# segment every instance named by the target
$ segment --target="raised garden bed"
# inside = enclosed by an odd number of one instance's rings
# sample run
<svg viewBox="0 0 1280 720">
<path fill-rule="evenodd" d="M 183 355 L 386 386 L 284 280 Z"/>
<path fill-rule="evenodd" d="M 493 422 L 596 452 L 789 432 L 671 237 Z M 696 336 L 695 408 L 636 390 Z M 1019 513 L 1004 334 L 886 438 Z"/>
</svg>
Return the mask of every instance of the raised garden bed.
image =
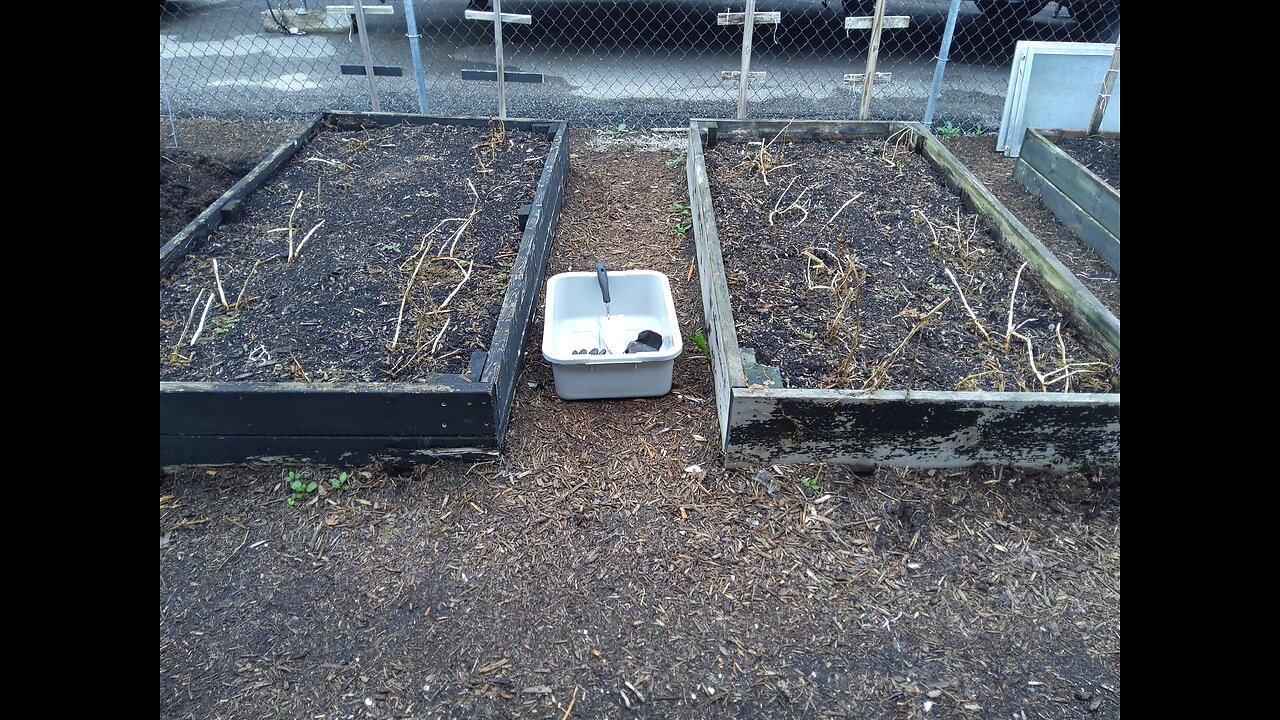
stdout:
<svg viewBox="0 0 1280 720">
<path fill-rule="evenodd" d="M 868 466 L 952 467 L 987 464 L 1058 471 L 1119 462 L 1119 321 L 922 126 L 916 123 L 693 120 L 689 133 L 688 169 L 691 206 L 725 457 L 730 466 L 819 461 Z M 1013 332 L 1007 332 L 1012 297 Z"/>
<path fill-rule="evenodd" d="M 1013 175 L 1028 191 L 1040 198 L 1045 205 L 1087 245 L 1106 261 L 1116 272 L 1120 273 L 1120 207 L 1119 176 L 1119 138 L 1067 138 L 1062 132 L 1037 130 L 1028 128 L 1023 141 L 1022 150 Z M 1089 168 L 1086 162 L 1110 178 L 1110 182 Z M 1069 143 L 1072 154 L 1058 146 L 1058 142 Z M 1073 157 L 1072 152 L 1086 161 Z"/>
<path fill-rule="evenodd" d="M 161 249 L 160 396 L 162 465 L 255 462 L 358 463 L 372 460 L 414 462 L 440 456 L 492 456 L 502 444 L 516 379 L 563 194 L 568 155 L 564 122 L 512 119 L 499 126 L 484 118 L 446 118 L 393 114 L 326 113 L 289 139 Z"/>
</svg>

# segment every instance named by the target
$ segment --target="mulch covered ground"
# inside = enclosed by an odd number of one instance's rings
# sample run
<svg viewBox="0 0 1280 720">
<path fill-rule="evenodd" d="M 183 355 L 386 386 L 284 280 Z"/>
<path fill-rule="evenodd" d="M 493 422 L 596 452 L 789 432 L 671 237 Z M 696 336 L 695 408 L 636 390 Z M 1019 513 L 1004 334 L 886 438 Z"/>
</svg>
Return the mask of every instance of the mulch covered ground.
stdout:
<svg viewBox="0 0 1280 720">
<path fill-rule="evenodd" d="M 396 477 L 376 468 L 279 468 L 177 469 L 160 480 L 160 716 L 167 718 L 704 718 L 1119 717 L 1120 512 L 1118 475 L 1087 473 L 1052 479 L 991 470 L 856 474 L 824 466 L 721 469 L 710 371 L 693 347 L 676 363 L 673 392 L 659 399 L 571 403 L 556 399 L 550 367 L 539 356 L 542 322 L 536 318 L 504 457 L 484 464 L 446 463 Z M 575 130 L 567 197 L 549 273 L 585 269 L 601 258 L 615 268 L 657 268 L 670 276 L 685 337 L 702 328 L 696 275 L 689 274 L 693 240 L 678 231 L 687 220 L 682 145 L 634 136 L 614 140 Z M 329 490 L 289 507 L 283 477 L 291 469 Z M 331 488 L 342 470 L 350 473 L 347 490 Z"/>
</svg>

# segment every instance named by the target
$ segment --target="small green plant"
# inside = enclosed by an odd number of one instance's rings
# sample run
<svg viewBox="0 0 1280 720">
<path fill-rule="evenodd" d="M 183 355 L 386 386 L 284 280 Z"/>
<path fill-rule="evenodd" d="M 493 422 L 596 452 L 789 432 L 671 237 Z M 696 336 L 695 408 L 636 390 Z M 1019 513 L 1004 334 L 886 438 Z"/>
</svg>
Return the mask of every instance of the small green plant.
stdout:
<svg viewBox="0 0 1280 720">
<path fill-rule="evenodd" d="M 985 129 L 981 123 L 976 123 L 971 135 L 976 136 L 981 136 L 984 132 Z"/>
<path fill-rule="evenodd" d="M 350 476 L 348 472 L 342 471 L 337 478 L 331 479 L 331 487 L 335 490 L 344 490 L 349 489 L 349 480 Z"/>
<path fill-rule="evenodd" d="M 676 222 L 671 229 L 671 235 L 683 239 L 692 227 L 692 223 L 684 223 Z"/>
<path fill-rule="evenodd" d="M 289 471 L 286 476 L 286 481 L 291 493 L 287 499 L 288 504 L 292 506 L 309 495 L 317 490 L 318 485 L 315 481 L 307 482 L 295 471 Z"/>
<path fill-rule="evenodd" d="M 944 283 L 931 283 L 931 287 L 937 292 L 945 295 L 950 293 L 952 289 L 951 285 Z"/>
<path fill-rule="evenodd" d="M 625 123 L 621 123 L 615 128 L 608 128 L 603 131 L 612 139 L 619 139 L 631 132 Z"/>
<path fill-rule="evenodd" d="M 689 204 L 682 202 L 674 202 L 672 206 L 673 211 L 683 214 L 688 214 L 691 208 Z"/>
<path fill-rule="evenodd" d="M 673 158 L 667 161 L 665 165 L 669 168 L 675 168 L 686 163 L 686 153 L 680 152 Z"/>
<path fill-rule="evenodd" d="M 955 137 L 961 135 L 963 131 L 958 127 L 954 125 L 950 120 L 944 125 L 937 128 L 938 134 L 947 137 Z"/>
<path fill-rule="evenodd" d="M 796 326 L 790 318 L 785 318 L 783 322 L 795 334 L 806 340 L 813 340 L 815 337 L 813 333 Z"/>
<path fill-rule="evenodd" d="M 800 484 L 806 489 L 813 492 L 818 492 L 820 488 L 817 477 L 803 477 Z"/>
<path fill-rule="evenodd" d="M 399 253 L 403 250 L 400 243 L 384 243 L 380 245 L 380 250 L 384 252 L 392 252 Z"/>
<path fill-rule="evenodd" d="M 212 321 L 212 326 L 214 334 L 223 334 L 228 332 L 233 329 L 238 322 L 238 314 L 234 313 L 219 316 Z"/>
<path fill-rule="evenodd" d="M 692 336 L 691 340 L 702 354 L 709 357 L 710 355 L 708 342 L 703 332 L 699 331 Z"/>
</svg>

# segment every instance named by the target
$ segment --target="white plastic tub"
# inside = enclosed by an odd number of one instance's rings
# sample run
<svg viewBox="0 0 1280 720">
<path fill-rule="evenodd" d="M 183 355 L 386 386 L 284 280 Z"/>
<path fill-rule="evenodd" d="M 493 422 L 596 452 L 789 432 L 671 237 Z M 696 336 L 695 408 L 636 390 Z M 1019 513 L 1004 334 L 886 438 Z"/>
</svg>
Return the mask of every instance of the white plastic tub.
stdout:
<svg viewBox="0 0 1280 720">
<path fill-rule="evenodd" d="M 600 335 L 600 319 L 607 312 L 595 272 L 560 273 L 548 279 L 542 354 L 552 364 L 556 393 L 565 400 L 662 396 L 671 390 L 674 359 L 681 354 L 683 346 L 668 278 L 663 273 L 647 270 L 608 272 L 611 296 L 610 315 L 619 317 L 630 341 L 646 329 L 662 334 L 662 346 L 658 351 L 637 353 L 573 354 L 575 350 L 604 348 Z"/>
</svg>

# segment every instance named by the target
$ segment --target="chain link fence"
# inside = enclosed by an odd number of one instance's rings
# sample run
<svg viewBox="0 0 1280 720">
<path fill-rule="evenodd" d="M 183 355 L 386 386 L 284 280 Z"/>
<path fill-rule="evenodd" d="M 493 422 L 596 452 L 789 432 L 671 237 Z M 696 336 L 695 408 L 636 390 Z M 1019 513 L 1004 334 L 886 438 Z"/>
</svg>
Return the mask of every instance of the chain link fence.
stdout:
<svg viewBox="0 0 1280 720">
<path fill-rule="evenodd" d="M 743 1 L 506 0 L 502 12 L 531 15 L 531 25 L 503 25 L 506 72 L 542 73 L 542 84 L 507 83 L 508 116 L 563 118 L 581 126 L 683 126 L 689 117 L 733 117 L 737 109 L 738 84 L 721 73 L 740 69 L 744 25 L 718 25 L 717 14 L 743 10 Z M 161 114 L 231 118 L 297 118 L 327 109 L 364 110 L 371 106 L 368 82 L 362 75 L 342 75 L 342 66 L 363 66 L 362 48 L 349 10 L 330 11 L 314 0 L 186 0 L 160 3 Z M 756 26 L 750 70 L 767 73 L 748 85 L 747 117 L 857 118 L 860 85 L 844 85 L 842 76 L 865 69 L 870 31 L 845 29 L 845 16 L 873 14 L 875 0 L 758 0 L 756 12 L 780 12 L 780 23 Z M 1081 0 L 1071 3 L 985 0 L 961 3 L 934 121 L 965 129 L 997 127 L 1009 77 L 1011 57 L 1018 39 L 1111 42 L 1119 33 L 1119 0 Z M 427 111 L 433 114 L 489 116 L 497 113 L 496 83 L 462 79 L 462 71 L 495 69 L 493 23 L 463 18 L 465 10 L 493 0 L 416 0 L 417 33 L 408 32 L 402 0 L 364 0 L 371 59 L 375 65 L 402 68 L 402 75 L 375 78 L 383 111 L 417 112 L 421 107 L 409 45 L 416 40 L 421 51 Z M 891 74 L 890 82 L 873 86 L 871 118 L 920 120 L 924 114 L 950 4 L 949 0 L 887 0 L 886 15 L 911 17 L 908 27 L 884 29 L 876 71 Z M 355 0 L 332 0 L 350 6 Z"/>
</svg>

